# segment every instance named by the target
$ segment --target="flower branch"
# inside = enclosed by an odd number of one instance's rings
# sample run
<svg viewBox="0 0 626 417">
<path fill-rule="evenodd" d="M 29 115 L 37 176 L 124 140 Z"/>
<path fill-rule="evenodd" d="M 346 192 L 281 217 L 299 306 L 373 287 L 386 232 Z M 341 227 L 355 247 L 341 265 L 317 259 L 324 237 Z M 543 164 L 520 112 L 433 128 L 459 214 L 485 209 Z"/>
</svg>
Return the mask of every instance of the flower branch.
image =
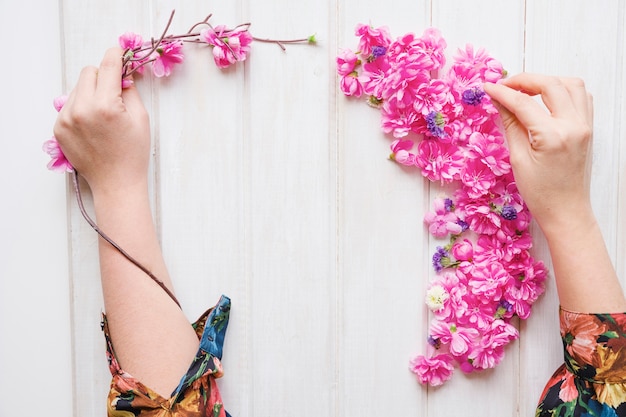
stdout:
<svg viewBox="0 0 626 417">
<path fill-rule="evenodd" d="M 123 48 L 121 81 L 123 89 L 129 87 L 133 82 L 131 75 L 138 74 L 143 74 L 146 68 L 150 68 L 154 77 L 169 77 L 178 65 L 183 63 L 185 58 L 183 47 L 184 43 L 191 43 L 205 45 L 211 48 L 214 62 L 218 68 L 226 68 L 239 62 L 245 61 L 251 50 L 251 45 L 253 41 L 265 43 L 275 43 L 284 51 L 286 44 L 306 43 L 311 44 L 316 44 L 315 34 L 306 38 L 287 40 L 278 40 L 258 38 L 252 36 L 249 31 L 251 23 L 242 23 L 231 29 L 223 25 L 214 26 L 209 22 L 213 15 L 209 14 L 206 18 L 192 25 L 186 33 L 180 34 L 168 34 L 176 12 L 172 10 L 163 30 L 158 38 L 152 38 L 148 41 L 144 41 L 142 36 L 133 32 L 127 32 L 118 37 L 119 45 Z M 44 143 L 43 149 L 51 158 L 48 168 L 55 171 L 64 172 L 71 172 L 73 168 L 70 162 L 66 159 L 54 137 Z M 62 98 L 56 98 L 55 107 L 59 112 L 64 103 Z"/>
</svg>

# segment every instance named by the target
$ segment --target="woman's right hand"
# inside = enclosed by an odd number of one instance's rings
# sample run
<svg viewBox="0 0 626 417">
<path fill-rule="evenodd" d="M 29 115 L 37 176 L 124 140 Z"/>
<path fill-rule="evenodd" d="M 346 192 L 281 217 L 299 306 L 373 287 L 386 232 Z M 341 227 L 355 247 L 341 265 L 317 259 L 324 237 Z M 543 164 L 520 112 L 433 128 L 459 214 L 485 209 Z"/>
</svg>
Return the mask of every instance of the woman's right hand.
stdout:
<svg viewBox="0 0 626 417">
<path fill-rule="evenodd" d="M 546 234 L 581 216 L 593 216 L 590 198 L 590 177 L 593 112 L 593 101 L 582 80 L 573 78 L 561 78 L 535 74 L 522 73 L 504 80 L 498 84 L 485 84 L 484 89 L 498 105 L 510 150 L 510 158 L 518 188 L 535 219 Z M 540 95 L 547 109 L 530 96 Z"/>
</svg>

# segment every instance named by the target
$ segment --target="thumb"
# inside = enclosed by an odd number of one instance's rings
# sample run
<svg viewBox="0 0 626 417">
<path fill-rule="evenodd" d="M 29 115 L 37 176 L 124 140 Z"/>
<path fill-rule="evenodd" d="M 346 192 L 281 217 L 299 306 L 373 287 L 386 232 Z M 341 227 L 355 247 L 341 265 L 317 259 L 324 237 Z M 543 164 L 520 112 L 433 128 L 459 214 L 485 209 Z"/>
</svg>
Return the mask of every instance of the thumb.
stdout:
<svg viewBox="0 0 626 417">
<path fill-rule="evenodd" d="M 523 152 L 527 152 L 532 140 L 526 127 L 517 117 L 515 114 L 497 100 L 499 88 L 507 88 L 496 84 L 487 83 L 484 87 L 485 92 L 487 92 L 491 98 L 492 103 L 498 111 L 507 142 L 509 147 L 509 151 L 511 155 L 511 159 L 514 159 Z"/>
</svg>

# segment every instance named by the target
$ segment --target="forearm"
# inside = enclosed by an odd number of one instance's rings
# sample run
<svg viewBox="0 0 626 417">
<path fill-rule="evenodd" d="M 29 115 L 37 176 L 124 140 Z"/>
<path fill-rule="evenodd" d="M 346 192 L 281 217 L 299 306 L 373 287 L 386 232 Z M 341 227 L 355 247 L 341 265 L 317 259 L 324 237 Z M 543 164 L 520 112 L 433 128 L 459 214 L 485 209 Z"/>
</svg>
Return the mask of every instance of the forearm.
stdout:
<svg viewBox="0 0 626 417">
<path fill-rule="evenodd" d="M 590 208 L 583 208 L 574 216 L 565 216 L 553 219 L 542 227 L 549 245 L 560 303 L 563 308 L 573 311 L 591 313 L 626 312 L 626 300 L 610 258 L 598 223 Z"/>
<path fill-rule="evenodd" d="M 135 184 L 107 189 L 103 187 L 93 191 L 97 226 L 120 247 L 157 278 L 172 292 L 172 284 L 163 258 L 154 224 L 146 182 L 142 181 Z M 101 238 L 99 242 L 100 261 L 104 290 L 108 291 L 109 283 L 130 276 L 139 276 L 141 280 L 150 279 L 144 272 L 130 262 L 115 248 L 108 242 Z"/>
</svg>

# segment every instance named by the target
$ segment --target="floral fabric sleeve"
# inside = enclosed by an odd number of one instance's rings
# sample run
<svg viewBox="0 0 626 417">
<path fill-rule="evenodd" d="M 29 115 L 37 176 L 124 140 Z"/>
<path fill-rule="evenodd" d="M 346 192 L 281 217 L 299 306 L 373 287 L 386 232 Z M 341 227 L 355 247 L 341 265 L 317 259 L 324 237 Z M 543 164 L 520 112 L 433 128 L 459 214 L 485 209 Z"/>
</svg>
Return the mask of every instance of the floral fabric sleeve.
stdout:
<svg viewBox="0 0 626 417">
<path fill-rule="evenodd" d="M 556 417 L 605 417 L 626 416 L 626 313 L 608 314 L 591 314 L 577 313 L 561 309 L 560 316 L 561 337 L 563 342 L 565 363 L 555 372 L 544 389 L 536 413 L 537 417 L 547 416 Z"/>
</svg>

